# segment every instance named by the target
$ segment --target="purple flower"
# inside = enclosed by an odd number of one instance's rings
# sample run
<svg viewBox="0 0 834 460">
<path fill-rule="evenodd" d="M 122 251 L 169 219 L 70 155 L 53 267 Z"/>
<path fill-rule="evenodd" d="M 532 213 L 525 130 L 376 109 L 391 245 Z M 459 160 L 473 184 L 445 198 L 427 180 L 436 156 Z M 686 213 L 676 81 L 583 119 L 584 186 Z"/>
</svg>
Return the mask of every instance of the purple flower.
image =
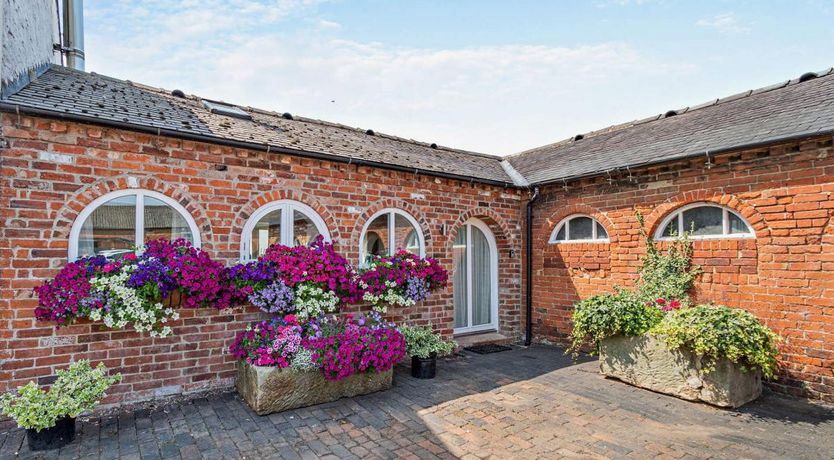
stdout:
<svg viewBox="0 0 834 460">
<path fill-rule="evenodd" d="M 417 302 L 427 299 L 430 295 L 427 283 L 425 279 L 412 276 L 407 279 L 405 295 Z"/>
<path fill-rule="evenodd" d="M 127 281 L 128 286 L 149 294 L 152 300 L 160 300 L 165 298 L 173 292 L 176 288 L 176 281 L 169 275 L 167 266 L 160 260 L 144 253 L 137 263 L 135 271 L 130 275 Z"/>
<path fill-rule="evenodd" d="M 280 280 L 278 280 L 264 288 L 256 291 L 248 295 L 249 302 L 263 311 L 269 313 L 288 312 L 294 310 L 293 302 L 295 298 L 293 291 Z"/>
</svg>

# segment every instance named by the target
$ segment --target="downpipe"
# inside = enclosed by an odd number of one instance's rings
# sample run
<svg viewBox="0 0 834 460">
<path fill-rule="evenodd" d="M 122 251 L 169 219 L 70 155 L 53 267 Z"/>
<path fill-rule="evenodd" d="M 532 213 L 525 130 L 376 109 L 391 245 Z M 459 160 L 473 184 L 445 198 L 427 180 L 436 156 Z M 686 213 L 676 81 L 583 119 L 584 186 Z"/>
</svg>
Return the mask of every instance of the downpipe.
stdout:
<svg viewBox="0 0 834 460">
<path fill-rule="evenodd" d="M 532 331 L 533 326 L 532 317 L 533 273 L 533 264 L 532 260 L 533 254 L 533 206 L 539 197 L 539 187 L 534 187 L 532 196 L 527 203 L 526 210 L 526 265 L 525 269 L 526 275 L 526 293 L 525 297 L 526 303 L 526 328 L 524 346 L 530 346 L 533 338 Z"/>
</svg>

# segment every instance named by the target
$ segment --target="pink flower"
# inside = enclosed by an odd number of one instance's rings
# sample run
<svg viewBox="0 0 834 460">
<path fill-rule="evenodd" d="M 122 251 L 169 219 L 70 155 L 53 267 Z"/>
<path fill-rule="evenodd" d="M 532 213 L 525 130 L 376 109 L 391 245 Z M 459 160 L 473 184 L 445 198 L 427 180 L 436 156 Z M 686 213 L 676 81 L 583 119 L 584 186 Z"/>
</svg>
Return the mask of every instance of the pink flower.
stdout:
<svg viewBox="0 0 834 460">
<path fill-rule="evenodd" d="M 675 299 L 670 302 L 669 305 L 665 306 L 663 309 L 664 312 L 668 312 L 674 310 L 680 309 L 681 305 L 680 301 Z"/>
<path fill-rule="evenodd" d="M 662 306 L 666 304 L 666 300 L 662 298 L 658 298 L 656 301 L 657 304 Z"/>
<path fill-rule="evenodd" d="M 135 253 L 129 253 L 123 256 L 123 260 L 129 261 L 133 261 L 137 260 L 137 257 Z"/>
</svg>

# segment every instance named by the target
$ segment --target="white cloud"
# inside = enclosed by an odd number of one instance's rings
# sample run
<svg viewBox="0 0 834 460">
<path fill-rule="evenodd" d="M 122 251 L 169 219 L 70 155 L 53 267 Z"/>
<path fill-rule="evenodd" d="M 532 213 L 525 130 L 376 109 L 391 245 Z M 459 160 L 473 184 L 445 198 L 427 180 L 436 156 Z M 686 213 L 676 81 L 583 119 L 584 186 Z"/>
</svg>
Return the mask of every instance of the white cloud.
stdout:
<svg viewBox="0 0 834 460">
<path fill-rule="evenodd" d="M 665 95 L 654 88 L 665 81 L 672 92 L 676 84 L 669 76 L 688 69 L 655 62 L 627 44 L 614 42 L 566 47 L 518 45 L 470 47 L 451 49 L 396 47 L 380 43 L 335 39 L 319 32 L 323 20 L 294 22 L 309 25 L 309 29 L 286 34 L 287 18 L 300 14 L 315 17 L 308 2 L 273 2 L 268 5 L 250 0 L 236 0 L 232 6 L 222 2 L 211 3 L 217 8 L 205 8 L 196 3 L 181 1 L 175 14 L 151 14 L 137 27 L 125 11 L 116 8 L 92 21 L 97 27 L 87 29 L 87 69 L 109 75 L 237 103 L 328 120 L 455 147 L 494 153 L 512 153 L 595 128 L 604 123 L 651 114 L 633 111 Z M 642 98 L 635 86 L 647 87 L 657 95 Z M 269 8 L 281 3 L 278 14 Z M 145 5 L 144 11 L 155 11 L 153 5 Z"/>
<path fill-rule="evenodd" d="M 341 24 L 338 23 L 338 22 L 326 20 L 321 18 L 318 22 L 318 27 L 321 29 L 337 30 L 341 28 Z"/>
<path fill-rule="evenodd" d="M 604 0 L 597 2 L 596 6 L 600 8 L 604 8 L 608 6 L 619 6 L 623 7 L 630 6 L 641 6 L 645 4 L 656 3 L 663 3 L 663 0 Z"/>
<path fill-rule="evenodd" d="M 695 24 L 696 26 L 703 27 L 712 28 L 722 33 L 746 33 L 750 31 L 750 28 L 741 24 L 733 13 L 721 13 L 709 19 L 700 19 Z"/>
</svg>

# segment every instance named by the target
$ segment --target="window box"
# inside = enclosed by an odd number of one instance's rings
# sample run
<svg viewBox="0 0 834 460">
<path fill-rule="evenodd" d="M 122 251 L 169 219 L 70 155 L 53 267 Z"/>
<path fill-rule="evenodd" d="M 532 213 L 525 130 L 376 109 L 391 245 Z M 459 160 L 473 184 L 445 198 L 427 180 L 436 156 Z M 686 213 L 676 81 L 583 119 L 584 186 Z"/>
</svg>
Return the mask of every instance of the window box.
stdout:
<svg viewBox="0 0 834 460">
<path fill-rule="evenodd" d="M 651 335 L 631 336 L 616 335 L 602 340 L 599 345 L 601 374 L 639 387 L 693 401 L 702 401 L 716 406 L 737 408 L 759 397 L 762 392 L 762 382 L 760 370 L 746 372 L 738 365 L 724 359 L 718 361 L 713 371 L 704 374 L 701 369 L 701 359 L 696 355 L 685 350 L 669 350 L 665 343 Z"/>
<path fill-rule="evenodd" d="M 237 363 L 236 388 L 240 395 L 257 414 L 262 415 L 309 406 L 389 389 L 392 384 L 393 370 L 379 373 L 373 372 L 356 374 L 339 381 L 327 380 L 321 369 L 299 370 L 266 366 L 254 366 L 240 359 Z"/>
</svg>

